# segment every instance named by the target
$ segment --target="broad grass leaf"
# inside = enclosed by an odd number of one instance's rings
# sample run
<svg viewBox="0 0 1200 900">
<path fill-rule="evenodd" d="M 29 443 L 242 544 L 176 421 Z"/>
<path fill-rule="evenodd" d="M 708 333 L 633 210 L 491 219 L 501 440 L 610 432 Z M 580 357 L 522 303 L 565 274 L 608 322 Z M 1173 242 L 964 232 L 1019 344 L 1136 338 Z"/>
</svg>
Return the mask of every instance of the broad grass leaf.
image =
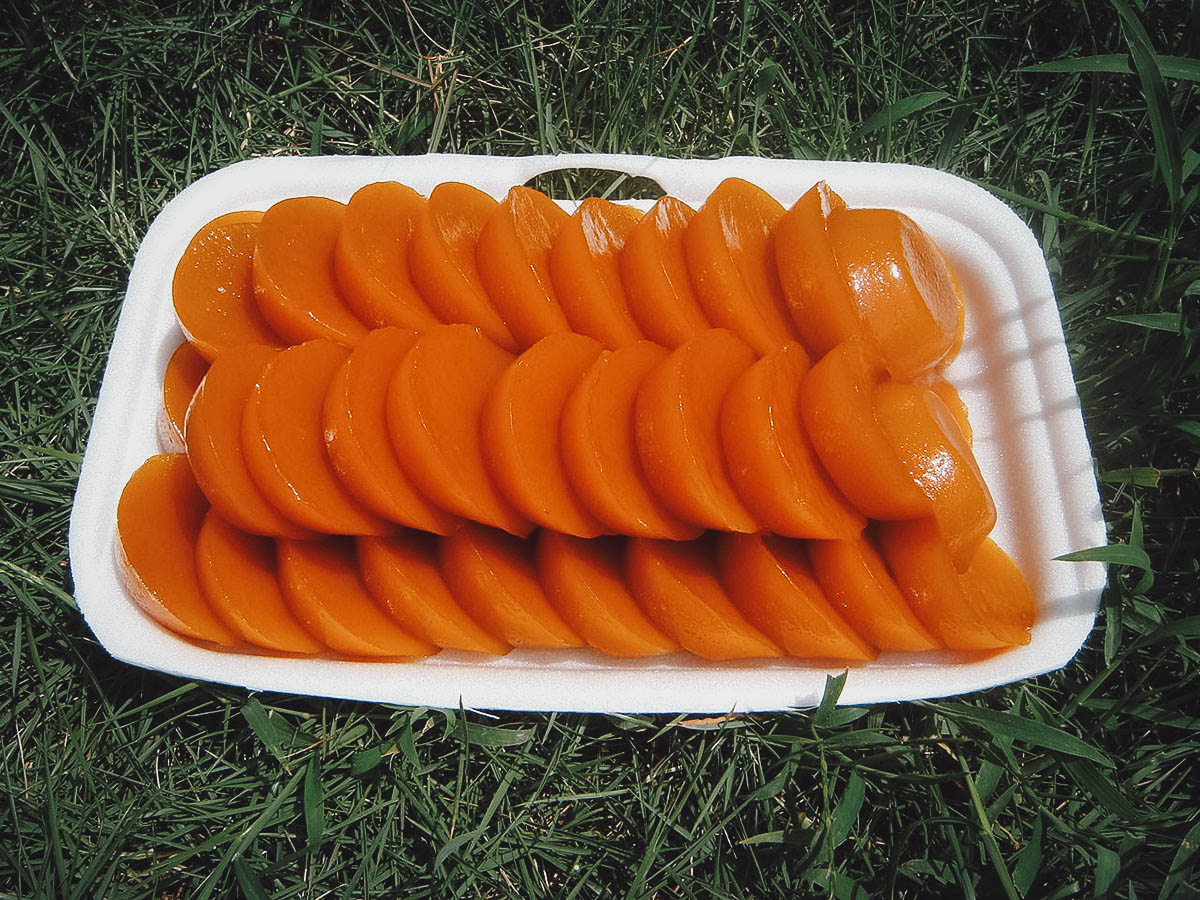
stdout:
<svg viewBox="0 0 1200 900">
<path fill-rule="evenodd" d="M 1131 315 L 1116 315 L 1106 317 L 1111 321 L 1139 326 L 1151 330 L 1158 330 L 1178 334 L 1182 333 L 1182 323 L 1183 319 L 1181 313 L 1165 312 Z"/>
<path fill-rule="evenodd" d="M 1009 713 L 963 704 L 937 704 L 935 709 L 953 719 L 971 721 L 994 735 L 1001 735 L 1026 744 L 1077 757 L 1091 760 L 1105 766 L 1112 767 L 1113 763 L 1105 754 L 1091 744 L 1052 725 Z"/>
<path fill-rule="evenodd" d="M 893 124 L 913 114 L 942 101 L 951 99 L 951 95 L 943 91 L 925 91 L 901 99 L 876 112 L 858 127 L 852 136 L 857 138 Z"/>
<path fill-rule="evenodd" d="M 325 799 L 320 766 L 317 755 L 313 754 L 309 760 L 305 775 L 303 791 L 303 804 L 307 843 L 310 851 L 320 847 L 324 837 L 325 827 Z"/>
</svg>

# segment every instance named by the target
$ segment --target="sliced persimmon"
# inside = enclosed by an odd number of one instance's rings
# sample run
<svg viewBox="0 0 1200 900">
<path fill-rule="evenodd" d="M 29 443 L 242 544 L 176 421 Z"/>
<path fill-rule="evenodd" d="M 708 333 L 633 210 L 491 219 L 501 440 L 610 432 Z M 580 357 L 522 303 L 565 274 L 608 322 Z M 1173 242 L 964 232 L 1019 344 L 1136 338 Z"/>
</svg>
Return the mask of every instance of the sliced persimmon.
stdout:
<svg viewBox="0 0 1200 900">
<path fill-rule="evenodd" d="M 699 332 L 713 327 L 698 301 L 692 287 L 683 245 L 683 233 L 696 213 L 691 207 L 674 197 L 663 196 L 628 233 L 618 261 L 621 276 L 631 315 L 643 333 L 650 339 L 670 349 L 674 349 Z"/>
<path fill-rule="evenodd" d="M 346 304 L 356 317 L 371 329 L 392 325 L 421 331 L 439 321 L 420 295 L 410 276 L 408 261 L 408 246 L 415 222 L 425 204 L 425 198 L 411 188 L 392 181 L 368 184 L 354 193 L 347 204 L 339 235 L 334 246 L 333 269 L 337 285 Z"/>
<path fill-rule="evenodd" d="M 177 317 L 187 338 L 204 358 L 210 361 L 224 349 L 248 343 L 279 345 L 279 339 L 259 312 L 254 297 L 252 262 L 258 227 L 264 213 L 256 211 L 239 211 L 226 214 L 209 222 L 198 231 L 184 251 L 175 270 L 172 283 L 172 298 Z"/>
<path fill-rule="evenodd" d="M 683 243 L 696 298 L 713 325 L 731 330 L 761 354 L 771 351 L 795 337 L 775 265 L 773 228 L 784 212 L 783 207 L 763 190 L 740 178 L 729 178 L 720 183 L 685 229 Z"/>
<path fill-rule="evenodd" d="M 247 402 L 243 415 L 241 447 L 251 476 L 260 491 L 280 513 L 314 531 L 335 534 L 387 534 L 395 527 L 369 512 L 346 489 L 336 474 L 325 447 L 322 418 L 324 401 L 333 378 L 350 351 L 328 340 L 318 339 L 283 350 L 265 367 Z"/>
<path fill-rule="evenodd" d="M 804 544 L 794 540 L 772 536 L 725 533 L 717 536 L 718 566 L 722 581 L 733 602 L 752 624 L 795 657 L 857 661 L 874 659 L 879 653 L 831 605 L 813 576 Z"/>
<path fill-rule="evenodd" d="M 920 379 L 917 383 L 923 383 L 943 401 L 952 415 L 968 447 L 973 443 L 973 430 L 969 420 L 968 409 L 957 390 L 952 383 L 938 375 L 932 377 Z"/>
<path fill-rule="evenodd" d="M 931 504 L 899 459 L 874 417 L 874 395 L 877 384 L 885 378 L 881 363 L 856 340 L 850 340 L 833 349 L 811 368 L 800 386 L 800 412 L 807 434 L 823 465 L 842 494 L 858 511 L 869 518 L 888 519 L 914 518 L 931 514 Z"/>
<path fill-rule="evenodd" d="M 619 255 L 630 231 L 642 217 L 641 210 L 589 196 L 561 227 L 550 249 L 549 266 L 556 295 L 572 330 L 600 341 L 606 348 L 615 349 L 639 340 L 642 335 L 630 312 L 618 264 Z"/>
<path fill-rule="evenodd" d="M 847 538 L 862 532 L 866 520 L 846 502 L 822 466 L 800 420 L 797 395 L 809 367 L 808 357 L 800 343 L 790 342 L 756 362 L 732 384 L 721 407 L 721 439 L 728 470 L 738 495 L 757 520 L 774 533 L 797 538 Z"/>
<path fill-rule="evenodd" d="M 476 248 L 476 262 L 481 279 L 492 302 L 521 348 L 528 347 L 547 334 L 571 330 L 555 292 L 549 267 L 549 250 L 558 232 L 569 218 L 568 214 L 542 192 L 523 186 L 514 186 L 488 219 L 479 235 Z"/>
<path fill-rule="evenodd" d="M 428 500 L 413 484 L 398 461 L 387 425 L 387 390 L 401 362 L 417 338 L 417 332 L 395 327 L 375 329 L 347 357 L 334 376 L 324 400 L 322 416 L 324 438 L 330 460 L 344 487 L 373 514 L 409 527 L 444 534 L 454 529 L 459 521 Z"/>
<path fill-rule="evenodd" d="M 1036 621 L 1036 603 L 1026 579 L 1016 564 L 1001 547 L 989 538 L 980 545 L 967 569 L 960 577 L 962 587 L 969 602 L 982 612 L 996 637 L 1015 645 L 1029 644 L 1031 638 L 1031 630 Z"/>
<path fill-rule="evenodd" d="M 911 477 L 928 498 L 958 570 L 965 571 L 974 553 L 995 524 L 996 512 L 993 500 L 976 460 L 951 411 L 936 392 L 919 385 L 886 382 L 877 386 L 875 394 L 875 418 L 899 459 L 907 468 Z"/>
<path fill-rule="evenodd" d="M 726 329 L 710 329 L 690 339 L 647 374 L 639 390 L 636 402 L 636 439 L 643 470 L 658 499 L 678 518 L 702 527 L 729 531 L 754 532 L 761 526 L 740 499 L 728 473 L 720 435 L 720 407 L 729 388 L 754 362 L 757 356 L 748 344 Z"/>
<path fill-rule="evenodd" d="M 794 327 L 810 352 L 818 359 L 843 341 L 860 335 L 863 329 L 854 297 L 837 261 L 827 228 L 828 218 L 833 211 L 846 208 L 844 200 L 824 181 L 817 181 L 775 224 L 775 263 Z"/>
<path fill-rule="evenodd" d="M 199 585 L 195 561 L 196 541 L 209 507 L 183 454 L 163 454 L 150 457 L 133 474 L 122 490 L 117 509 L 117 526 L 121 564 L 118 571 L 127 593 L 140 609 L 164 627 L 183 636 L 227 646 L 239 644 L 238 638 L 210 608 Z"/>
<path fill-rule="evenodd" d="M 534 527 L 501 494 L 489 476 L 480 439 L 480 416 L 489 391 L 515 357 L 489 340 L 477 327 L 460 324 L 436 326 L 423 334 L 408 351 L 395 373 L 387 394 L 387 421 L 394 448 L 403 470 L 418 490 L 436 505 L 453 514 L 524 536 Z"/>
<path fill-rule="evenodd" d="M 415 531 L 406 531 L 390 537 L 361 537 L 356 540 L 357 561 L 365 584 L 370 592 L 407 631 L 440 647 L 500 655 L 508 654 L 510 646 L 486 631 L 467 614 L 452 596 L 436 563 L 436 538 L 431 534 Z"/>
<path fill-rule="evenodd" d="M 711 535 L 694 541 L 678 542 L 631 538 L 627 546 L 625 568 L 629 589 L 641 608 L 656 625 L 687 650 L 710 661 L 784 656 L 782 648 L 751 624 L 734 604 L 720 582 L 714 563 L 715 550 Z"/>
<path fill-rule="evenodd" d="M 188 458 L 198 483 L 208 500 L 222 517 L 241 530 L 258 535 L 299 538 L 312 537 L 312 533 L 277 509 L 257 486 L 250 472 L 242 447 L 243 421 L 246 407 L 263 372 L 280 351 L 272 347 L 260 345 L 244 345 L 223 352 L 215 359 L 195 395 L 187 422 L 185 437 Z"/>
<path fill-rule="evenodd" d="M 696 538 L 702 529 L 677 519 L 656 497 L 641 466 L 636 440 L 635 405 L 638 390 L 649 372 L 668 357 L 668 351 L 651 341 L 640 341 L 618 350 L 601 352 L 576 386 L 563 407 L 560 433 L 563 468 L 576 495 L 591 514 L 612 532 L 651 538 L 680 540 Z"/>
<path fill-rule="evenodd" d="M 284 601 L 276 573 L 276 547 L 271 539 L 246 533 L 233 526 L 211 508 L 200 530 L 195 549 L 198 576 L 203 593 L 214 612 L 243 639 L 258 646 L 285 653 L 314 654 L 326 649 L 302 627 Z"/>
<path fill-rule="evenodd" d="M 267 210 L 259 224 L 252 263 L 254 290 L 258 310 L 274 331 L 292 345 L 322 337 L 344 346 L 352 346 L 365 336 L 367 329 L 346 304 L 337 285 L 333 270 L 334 249 L 340 236 L 346 208 L 344 204 L 322 197 L 296 197 L 277 202 Z"/>
<path fill-rule="evenodd" d="M 623 658 L 654 656 L 678 650 L 679 645 L 654 624 L 637 605 L 626 584 L 624 574 L 624 538 L 604 537 L 588 540 L 573 537 L 549 530 L 543 530 L 538 533 L 536 552 L 537 571 L 543 588 L 553 607 L 589 644 L 604 653 Z"/>
<path fill-rule="evenodd" d="M 996 617 L 998 611 L 984 602 L 990 597 L 1004 597 L 1004 591 L 989 594 L 977 589 L 965 590 L 963 578 L 956 570 L 945 540 L 934 517 L 878 523 L 878 535 L 882 553 L 895 580 L 918 619 L 946 648 L 962 650 L 992 650 L 1027 642 L 1029 633 L 1013 628 L 1014 617 L 1006 614 Z"/>
<path fill-rule="evenodd" d="M 560 424 L 566 399 L 602 350 L 601 344 L 589 337 L 567 331 L 545 336 L 513 361 L 498 377 L 482 408 L 478 429 L 485 463 L 494 484 L 518 512 L 536 524 L 581 537 L 594 537 L 604 529 L 575 495 L 567 479 L 560 450 Z"/>
<path fill-rule="evenodd" d="M 286 603 L 305 629 L 335 651 L 352 657 L 373 658 L 410 658 L 427 656 L 438 650 L 434 645 L 407 632 L 371 597 L 360 576 L 351 539 L 343 537 L 331 537 L 313 541 L 295 541 L 284 539 L 277 541 L 277 567 L 279 583 Z"/>
<path fill-rule="evenodd" d="M 476 245 L 484 224 L 498 205 L 492 197 L 471 186 L 455 182 L 447 182 L 438 185 L 431 193 L 423 209 L 416 218 L 409 246 L 409 272 L 414 283 L 431 309 L 445 322 L 476 325 L 496 344 L 507 350 L 517 350 L 516 341 L 488 297 L 476 263 Z"/>
<path fill-rule="evenodd" d="M 914 614 L 872 543 L 863 534 L 848 540 L 825 540 L 809 542 L 808 551 L 812 570 L 828 601 L 863 638 L 884 651 L 924 651 L 941 647 L 939 643 Z"/>
<path fill-rule="evenodd" d="M 209 367 L 209 361 L 197 351 L 190 342 L 184 341 L 173 352 L 169 359 L 163 375 L 162 392 L 163 405 L 158 430 L 161 443 L 172 452 L 180 452 L 185 449 L 184 440 L 185 419 L 191 402 Z"/>
<path fill-rule="evenodd" d="M 456 533 L 438 540 L 438 563 L 443 577 L 451 593 L 468 615 L 494 636 L 516 647 L 539 648 L 564 648 L 585 646 L 584 641 L 551 606 L 537 576 L 530 542 L 500 531 L 468 523 Z"/>
<path fill-rule="evenodd" d="M 960 307 L 945 258 L 927 234 L 910 218 L 894 210 L 841 208 L 831 211 L 827 220 L 828 235 L 841 270 L 855 298 L 859 316 L 890 373 L 898 380 L 907 380 L 941 362 L 954 346 L 958 333 Z"/>
</svg>

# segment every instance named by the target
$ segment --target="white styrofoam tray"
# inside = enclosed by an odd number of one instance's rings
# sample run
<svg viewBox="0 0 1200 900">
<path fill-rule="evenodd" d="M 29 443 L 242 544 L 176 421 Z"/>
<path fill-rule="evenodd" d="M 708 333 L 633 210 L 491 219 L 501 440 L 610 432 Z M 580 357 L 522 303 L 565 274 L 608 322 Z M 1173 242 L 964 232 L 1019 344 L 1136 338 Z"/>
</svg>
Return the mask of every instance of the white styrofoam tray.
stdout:
<svg viewBox="0 0 1200 900">
<path fill-rule="evenodd" d="M 78 605 L 101 644 L 117 659 L 176 675 L 266 690 L 440 707 L 613 712 L 713 712 L 773 710 L 816 705 L 831 669 L 793 661 L 710 664 L 684 653 L 642 661 L 622 661 L 589 651 L 515 651 L 501 659 L 448 651 L 414 664 L 268 657 L 206 649 L 179 638 L 144 615 L 122 591 L 116 566 L 116 507 L 130 473 L 156 451 L 162 376 L 170 353 L 182 338 L 170 301 L 174 265 L 197 229 L 228 210 L 265 208 L 286 197 L 317 194 L 345 202 L 363 184 L 394 179 L 426 194 L 443 181 L 469 182 L 499 199 L 513 186 L 556 168 L 604 168 L 652 178 L 668 193 L 698 208 L 717 183 L 731 175 L 753 181 L 788 207 L 817 180 L 825 178 L 850 206 L 892 207 L 909 214 L 937 240 L 959 273 L 968 302 L 964 348 L 947 373 L 969 407 L 978 459 L 995 499 L 999 518 L 993 537 L 1017 559 L 1037 598 L 1038 618 L 1030 644 L 987 660 L 969 660 L 951 653 L 891 654 L 850 670 L 839 702 L 853 704 L 945 696 L 999 685 L 1059 668 L 1071 660 L 1090 632 L 1105 579 L 1103 564 L 1055 562 L 1054 556 L 1107 543 L 1090 450 L 1048 272 L 1035 237 L 1015 214 L 987 191 L 946 173 L 907 165 L 744 158 L 681 160 L 616 155 L 575 155 L 508 158 L 434 154 L 414 157 L 267 158 L 241 162 L 202 178 L 175 197 L 155 219 L 137 253 L 102 383 L 70 521 L 70 558 Z"/>
</svg>

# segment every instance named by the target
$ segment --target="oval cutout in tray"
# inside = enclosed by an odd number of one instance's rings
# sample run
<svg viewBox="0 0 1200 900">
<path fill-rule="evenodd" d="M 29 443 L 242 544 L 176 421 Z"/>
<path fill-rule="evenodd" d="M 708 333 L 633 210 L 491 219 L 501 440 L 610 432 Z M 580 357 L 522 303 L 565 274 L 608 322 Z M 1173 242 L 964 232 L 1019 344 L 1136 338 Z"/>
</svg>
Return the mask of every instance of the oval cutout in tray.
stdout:
<svg viewBox="0 0 1200 900">
<path fill-rule="evenodd" d="M 118 577 L 115 514 L 121 488 L 139 464 L 158 450 L 157 425 L 162 375 L 169 355 L 182 338 L 170 300 L 174 266 L 196 230 L 219 214 L 237 209 L 261 209 L 289 196 L 320 195 L 343 201 L 368 182 L 396 180 L 426 195 L 442 181 L 465 181 L 497 197 L 545 172 L 572 167 L 617 170 L 656 181 L 669 193 L 697 208 L 720 181 L 732 175 L 757 183 L 788 207 L 819 178 L 828 181 L 852 206 L 894 207 L 911 216 L 938 241 L 960 274 L 968 305 L 964 348 L 947 373 L 970 409 L 978 460 L 995 497 L 999 517 L 993 536 L 1020 564 L 1037 598 L 1038 616 L 1030 644 L 980 662 L 946 652 L 915 655 L 887 654 L 850 670 L 839 703 L 854 704 L 945 696 L 999 685 L 1062 667 L 1076 654 L 1092 628 L 1105 577 L 1103 564 L 1055 562 L 1054 557 L 1107 542 L 1094 469 L 1049 274 L 1034 235 L 1008 207 L 983 189 L 937 170 L 891 164 L 739 158 L 684 160 L 602 154 L 504 158 L 431 154 L 417 157 L 268 158 L 241 162 L 200 179 L 173 199 L 152 223 L 135 259 L 98 399 L 71 517 L 70 558 L 78 605 L 102 645 L 119 660 L 181 676 L 275 691 L 415 705 L 520 710 L 623 712 L 748 712 L 816 705 L 832 668 L 793 661 L 712 664 L 684 654 L 639 661 L 618 660 L 590 651 L 515 651 L 502 659 L 448 651 L 415 663 L 376 663 L 323 659 L 290 659 L 211 650 L 188 643 L 150 620 L 125 596 Z"/>
</svg>

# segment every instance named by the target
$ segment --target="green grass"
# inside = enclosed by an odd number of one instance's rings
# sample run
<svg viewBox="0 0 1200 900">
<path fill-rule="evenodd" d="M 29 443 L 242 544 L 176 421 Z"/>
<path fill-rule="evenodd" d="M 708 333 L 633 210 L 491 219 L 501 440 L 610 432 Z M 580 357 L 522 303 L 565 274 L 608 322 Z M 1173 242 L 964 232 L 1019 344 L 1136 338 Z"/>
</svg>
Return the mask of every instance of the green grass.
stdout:
<svg viewBox="0 0 1200 900">
<path fill-rule="evenodd" d="M 351 9 L 348 4 L 186 5 L 43 3 L 6 9 L 0 68 L 3 224 L 0 234 L 0 660 L 0 897 L 645 897 L 1195 897 L 1200 879 L 1200 571 L 1200 417 L 1197 38 L 1200 24 L 1194 4 L 1120 2 L 880 2 L 798 13 L 777 2 L 649 4 L 600 0 L 551 8 L 437 0 Z M 1096 630 L 1075 662 L 1051 676 L 948 701 L 707 720 L 532 714 L 487 715 L 266 695 L 183 681 L 114 663 L 96 644 L 73 605 L 65 536 L 79 462 L 131 258 L 153 215 L 188 182 L 237 159 L 266 154 L 429 152 L 617 151 L 707 157 L 729 154 L 891 160 L 938 166 L 986 185 L 1012 204 L 1040 237 L 1054 278 L 1102 485 L 1110 538 L 1135 565 L 1113 566 Z"/>
</svg>

